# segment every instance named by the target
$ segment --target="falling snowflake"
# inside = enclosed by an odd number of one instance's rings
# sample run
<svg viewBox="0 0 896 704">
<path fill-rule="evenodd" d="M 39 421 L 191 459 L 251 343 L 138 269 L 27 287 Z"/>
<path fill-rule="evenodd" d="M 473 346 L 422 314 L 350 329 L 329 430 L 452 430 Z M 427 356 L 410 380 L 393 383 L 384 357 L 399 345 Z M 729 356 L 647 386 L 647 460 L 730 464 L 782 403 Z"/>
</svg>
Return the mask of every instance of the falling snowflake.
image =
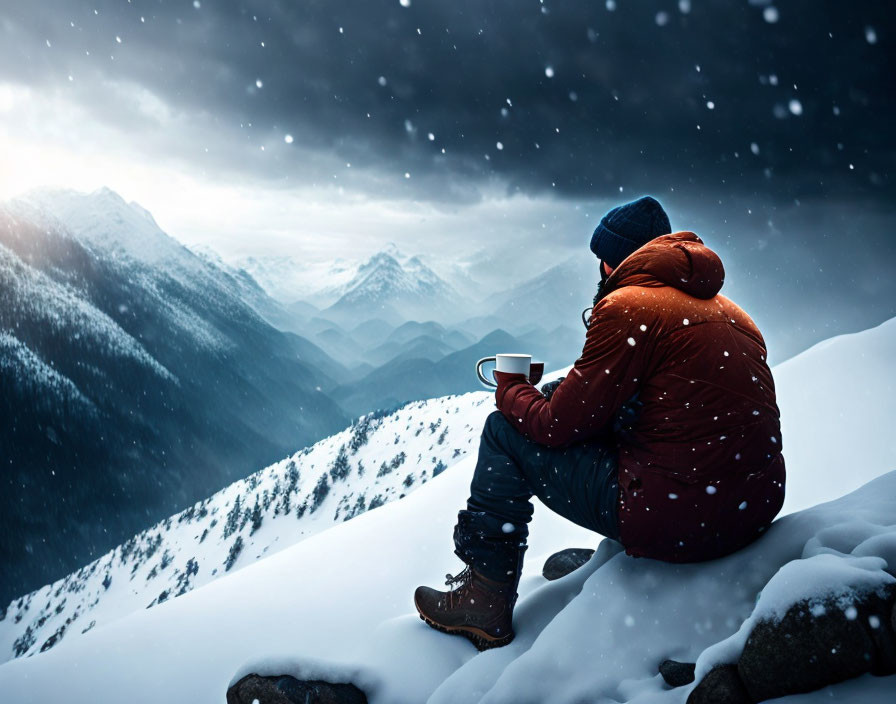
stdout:
<svg viewBox="0 0 896 704">
<path fill-rule="evenodd" d="M 551 66 L 547 66 L 545 69 L 545 73 L 546 77 L 550 78 L 554 77 L 554 70 Z"/>
</svg>

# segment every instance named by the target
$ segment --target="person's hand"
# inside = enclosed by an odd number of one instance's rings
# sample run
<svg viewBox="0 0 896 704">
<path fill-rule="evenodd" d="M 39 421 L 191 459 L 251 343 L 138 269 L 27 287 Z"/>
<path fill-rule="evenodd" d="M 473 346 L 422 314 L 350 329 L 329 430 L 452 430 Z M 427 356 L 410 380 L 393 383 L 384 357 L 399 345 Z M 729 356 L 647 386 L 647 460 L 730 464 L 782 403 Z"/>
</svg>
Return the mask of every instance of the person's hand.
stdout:
<svg viewBox="0 0 896 704">
<path fill-rule="evenodd" d="M 541 392 L 548 401 L 551 397 L 556 389 L 565 378 L 566 377 L 562 377 L 554 381 L 549 382 L 543 385 L 540 390 Z"/>
</svg>

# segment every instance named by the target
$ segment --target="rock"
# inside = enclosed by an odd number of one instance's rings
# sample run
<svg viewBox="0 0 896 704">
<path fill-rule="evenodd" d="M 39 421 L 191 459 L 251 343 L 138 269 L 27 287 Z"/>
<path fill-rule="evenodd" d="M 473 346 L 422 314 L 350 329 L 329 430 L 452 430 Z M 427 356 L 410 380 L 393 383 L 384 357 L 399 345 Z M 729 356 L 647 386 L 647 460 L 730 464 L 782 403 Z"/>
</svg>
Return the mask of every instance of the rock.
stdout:
<svg viewBox="0 0 896 704">
<path fill-rule="evenodd" d="M 672 687 L 677 687 L 684 686 L 693 682 L 695 678 L 695 663 L 687 663 L 670 660 L 664 660 L 659 667 L 659 671 L 665 682 Z"/>
<path fill-rule="evenodd" d="M 267 677 L 252 674 L 241 679 L 228 690 L 226 697 L 227 704 L 304 704 L 367 704 L 366 695 L 353 684 L 339 683 L 335 684 L 317 680 L 299 680 L 288 675 Z"/>
<path fill-rule="evenodd" d="M 896 673 L 896 635 L 890 623 L 896 589 L 891 588 L 883 595 L 868 592 L 849 605 L 832 598 L 822 603 L 823 609 L 816 603 L 804 600 L 792 606 L 779 621 L 763 621 L 757 624 L 749 636 L 738 664 L 740 676 L 751 696 L 757 701 L 811 691 L 867 673 L 887 675 Z"/>
<path fill-rule="evenodd" d="M 737 665 L 723 665 L 716 667 L 710 671 L 688 697 L 687 704 L 754 704 L 754 700 L 750 698 L 739 675 Z"/>
<path fill-rule="evenodd" d="M 543 576 L 548 580 L 555 580 L 565 576 L 577 569 L 587 562 L 595 552 L 593 549 L 575 548 L 569 548 L 556 553 L 550 556 L 546 561 L 543 567 Z"/>
</svg>

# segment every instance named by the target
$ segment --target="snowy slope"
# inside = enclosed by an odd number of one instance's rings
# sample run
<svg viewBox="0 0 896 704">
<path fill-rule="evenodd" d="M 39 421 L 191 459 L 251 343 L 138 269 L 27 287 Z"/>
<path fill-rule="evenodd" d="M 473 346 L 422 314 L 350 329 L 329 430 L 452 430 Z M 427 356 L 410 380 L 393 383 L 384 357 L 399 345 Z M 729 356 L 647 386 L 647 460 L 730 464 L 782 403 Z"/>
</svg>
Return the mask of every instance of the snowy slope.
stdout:
<svg viewBox="0 0 896 704">
<path fill-rule="evenodd" d="M 879 474 L 885 461 L 896 469 L 896 435 L 892 431 L 896 417 L 896 375 L 893 370 L 896 357 L 896 317 L 870 330 L 831 338 L 774 367 L 774 379 L 779 393 L 785 456 L 788 467 L 788 488 L 783 511 L 791 512 L 831 499 L 857 488 Z"/>
<path fill-rule="evenodd" d="M 85 346 L 92 345 L 103 350 L 110 357 L 127 358 L 147 368 L 163 379 L 174 380 L 173 374 L 148 353 L 141 343 L 120 327 L 118 323 L 71 287 L 53 280 L 42 272 L 27 265 L 4 245 L 0 243 L 0 288 L 4 293 L 4 317 L 19 321 L 31 321 L 37 326 L 57 329 L 61 335 L 78 341 Z M 20 341 L 17 346 L 34 356 Z M 10 341 L 15 338 L 12 332 L 5 332 Z"/>
<path fill-rule="evenodd" d="M 115 701 L 122 690 L 135 702 L 180 701 L 221 702 L 229 681 L 250 670 L 351 680 L 365 688 L 373 702 L 573 702 L 577 701 L 684 702 L 688 689 L 667 691 L 655 671 L 663 658 L 714 660 L 726 647 L 708 648 L 729 638 L 751 614 L 760 590 L 774 591 L 780 566 L 789 565 L 783 576 L 810 572 L 794 560 L 814 565 L 824 554 L 853 565 L 854 555 L 876 558 L 876 579 L 884 579 L 880 560 L 896 566 L 896 473 L 886 474 L 848 497 L 781 519 L 763 540 L 728 558 L 701 565 L 674 565 L 628 558 L 607 540 L 587 566 L 558 582 L 546 583 L 539 573 L 543 559 L 555 549 L 596 544 L 597 537 L 537 506 L 516 620 L 517 638 L 509 647 L 479 654 L 463 639 L 446 637 L 424 626 L 413 611 L 411 592 L 418 583 L 439 584 L 444 574 L 462 566 L 452 554 L 451 528 L 465 497 L 475 458 L 467 456 L 403 500 L 366 513 L 164 604 L 120 618 L 32 658 L 20 658 L 0 666 L 0 689 L 12 700 L 50 701 L 62 695 L 70 702 Z M 809 378 L 822 398 L 836 397 L 842 387 L 880 388 L 875 365 L 893 358 L 896 328 L 892 321 L 871 331 L 834 340 L 791 361 L 789 371 L 776 377 L 782 414 L 791 417 L 784 437 L 793 505 L 801 505 L 803 491 L 828 499 L 842 493 L 842 468 L 834 467 L 842 436 L 814 430 L 832 428 L 846 409 L 871 433 L 878 418 L 893 417 L 892 401 L 885 393 L 871 394 L 863 405 L 847 409 L 836 403 L 811 406 L 803 383 Z M 889 701 L 896 679 L 866 678 L 792 701 Z M 850 468 L 861 468 L 860 482 L 896 468 L 896 458 L 887 444 L 863 444 L 864 435 L 853 437 Z M 803 456 L 798 451 L 812 437 L 814 452 Z M 853 350 L 863 349 L 865 362 L 856 365 Z M 832 483 L 818 487 L 817 476 Z"/>
<path fill-rule="evenodd" d="M 4 659 L 35 653 L 136 610 L 147 608 L 179 595 L 369 509 L 406 495 L 478 447 L 475 439 L 493 405 L 488 393 L 475 393 L 412 403 L 390 413 L 366 415 L 343 431 L 234 484 L 190 508 L 155 525 L 75 573 L 11 603 L 0 623 L 0 653 Z"/>
</svg>

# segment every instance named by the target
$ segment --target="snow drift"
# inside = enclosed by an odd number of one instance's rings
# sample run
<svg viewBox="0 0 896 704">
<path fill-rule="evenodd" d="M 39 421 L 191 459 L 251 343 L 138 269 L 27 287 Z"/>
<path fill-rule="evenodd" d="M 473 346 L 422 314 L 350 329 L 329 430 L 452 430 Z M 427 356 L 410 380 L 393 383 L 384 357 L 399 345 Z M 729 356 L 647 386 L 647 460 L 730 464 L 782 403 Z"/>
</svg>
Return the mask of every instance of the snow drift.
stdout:
<svg viewBox="0 0 896 704">
<path fill-rule="evenodd" d="M 843 568 L 863 569 L 880 582 L 896 567 L 896 478 L 896 453 L 887 432 L 895 410 L 888 365 L 896 350 L 896 319 L 875 329 L 825 342 L 775 370 L 782 412 L 790 507 L 836 498 L 846 488 L 869 482 L 850 495 L 779 519 L 762 540 L 728 558 L 698 565 L 674 565 L 626 557 L 612 541 L 603 541 L 589 564 L 559 581 L 548 583 L 538 574 L 545 556 L 564 547 L 596 545 L 597 537 L 537 506 L 515 620 L 517 639 L 508 647 L 480 654 L 464 639 L 447 637 L 426 627 L 414 614 L 411 596 L 416 584 L 439 584 L 445 573 L 461 566 L 452 554 L 451 527 L 466 495 L 475 458 L 469 455 L 406 498 L 363 514 L 153 609 L 135 612 L 36 656 L 0 665 L 0 690 L 8 700 L 90 702 L 127 700 L 221 702 L 229 683 L 249 671 L 356 682 L 374 702 L 576 702 L 580 701 L 681 702 L 689 689 L 667 690 L 656 671 L 662 659 L 699 660 L 703 668 L 737 650 L 729 639 L 751 615 L 761 592 L 760 607 L 772 607 L 782 579 L 807 582 L 819 558 L 841 560 Z M 896 678 L 864 678 L 795 700 L 890 701 Z"/>
</svg>

